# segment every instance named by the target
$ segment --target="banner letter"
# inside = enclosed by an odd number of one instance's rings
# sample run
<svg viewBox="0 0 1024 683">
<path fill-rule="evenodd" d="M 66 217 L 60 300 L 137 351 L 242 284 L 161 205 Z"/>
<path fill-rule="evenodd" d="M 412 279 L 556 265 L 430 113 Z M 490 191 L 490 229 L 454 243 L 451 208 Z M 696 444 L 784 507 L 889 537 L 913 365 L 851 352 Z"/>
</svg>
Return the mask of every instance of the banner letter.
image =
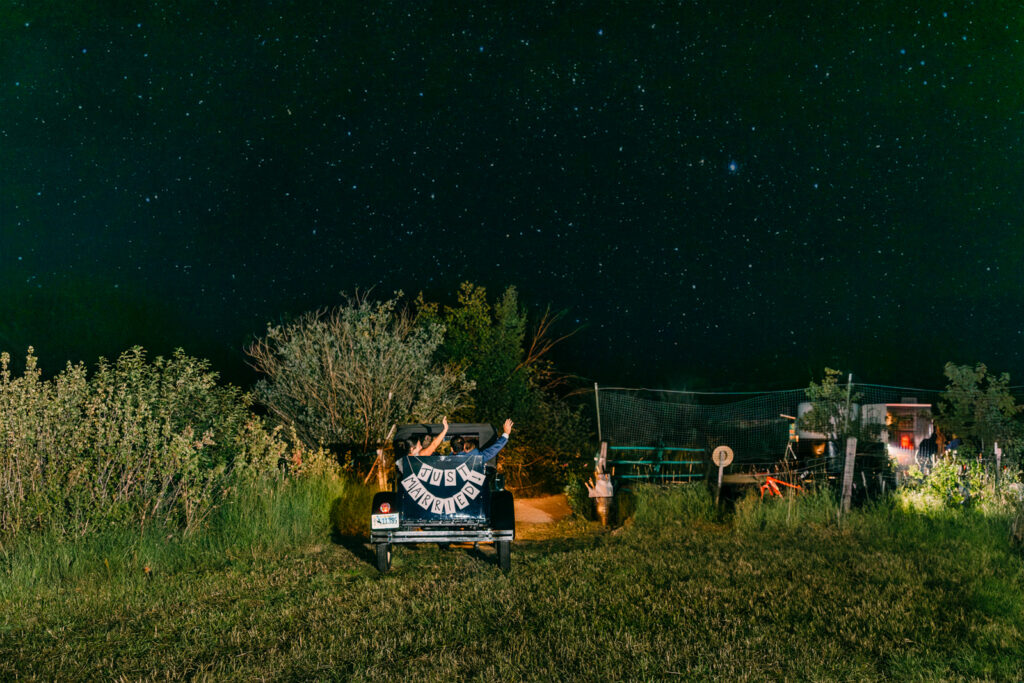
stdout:
<svg viewBox="0 0 1024 683">
<path fill-rule="evenodd" d="M 424 495 L 427 495 L 427 490 L 422 485 L 418 485 L 412 490 L 410 490 L 408 495 L 415 501 L 419 501 Z"/>
</svg>

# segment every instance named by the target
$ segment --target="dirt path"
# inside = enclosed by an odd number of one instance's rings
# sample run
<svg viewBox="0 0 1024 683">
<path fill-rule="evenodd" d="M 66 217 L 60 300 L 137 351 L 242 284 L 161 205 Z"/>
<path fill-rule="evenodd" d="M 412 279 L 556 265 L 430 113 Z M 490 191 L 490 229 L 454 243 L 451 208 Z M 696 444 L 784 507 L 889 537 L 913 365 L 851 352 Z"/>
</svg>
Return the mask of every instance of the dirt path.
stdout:
<svg viewBox="0 0 1024 683">
<path fill-rule="evenodd" d="M 514 500 L 516 520 L 519 523 L 548 523 L 560 520 L 571 514 L 564 494 L 525 499 L 518 499 Z"/>
</svg>

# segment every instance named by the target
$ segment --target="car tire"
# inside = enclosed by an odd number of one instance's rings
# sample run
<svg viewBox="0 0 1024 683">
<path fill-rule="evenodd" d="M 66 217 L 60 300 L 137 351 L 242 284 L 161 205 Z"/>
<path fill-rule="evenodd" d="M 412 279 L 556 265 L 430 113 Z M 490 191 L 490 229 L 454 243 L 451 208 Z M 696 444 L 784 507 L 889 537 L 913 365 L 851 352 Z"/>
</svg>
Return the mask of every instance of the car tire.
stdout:
<svg viewBox="0 0 1024 683">
<path fill-rule="evenodd" d="M 496 543 L 498 562 L 501 571 L 506 573 L 510 571 L 511 567 L 511 541 L 503 540 Z"/>
<path fill-rule="evenodd" d="M 391 554 L 392 556 L 391 544 L 387 543 L 378 543 L 376 546 L 376 563 L 378 571 L 382 574 L 386 573 L 390 570 L 391 564 Z"/>
<path fill-rule="evenodd" d="M 491 525 L 493 529 L 514 531 L 515 527 L 515 520 L 514 501 L 512 495 L 507 491 L 497 491 L 492 494 L 491 505 Z"/>
</svg>

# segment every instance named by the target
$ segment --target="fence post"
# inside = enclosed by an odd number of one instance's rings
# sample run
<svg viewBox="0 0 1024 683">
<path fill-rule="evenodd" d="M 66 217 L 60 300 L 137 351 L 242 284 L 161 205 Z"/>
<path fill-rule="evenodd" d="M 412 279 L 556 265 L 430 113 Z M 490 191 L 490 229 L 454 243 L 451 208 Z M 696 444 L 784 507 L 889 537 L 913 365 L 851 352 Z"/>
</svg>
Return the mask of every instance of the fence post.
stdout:
<svg viewBox="0 0 1024 683">
<path fill-rule="evenodd" d="M 846 454 L 843 479 L 842 488 L 842 511 L 844 514 L 849 512 L 851 507 L 852 490 L 854 467 L 854 463 L 856 454 L 857 440 L 855 437 L 848 437 L 846 445 Z"/>
<path fill-rule="evenodd" d="M 1001 460 L 1002 450 L 995 441 L 994 446 L 995 462 L 996 468 L 994 480 L 996 491 L 999 487 L 1001 468 Z"/>
</svg>

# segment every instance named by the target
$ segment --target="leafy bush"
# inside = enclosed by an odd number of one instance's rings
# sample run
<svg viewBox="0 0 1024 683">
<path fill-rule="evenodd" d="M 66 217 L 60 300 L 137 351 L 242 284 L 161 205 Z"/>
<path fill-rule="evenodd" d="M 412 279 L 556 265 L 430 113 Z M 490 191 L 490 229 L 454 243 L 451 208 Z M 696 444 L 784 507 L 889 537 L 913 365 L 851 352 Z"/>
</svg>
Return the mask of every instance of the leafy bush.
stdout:
<svg viewBox="0 0 1024 683">
<path fill-rule="evenodd" d="M 1014 468 L 1004 468 L 997 487 L 993 472 L 982 462 L 972 458 L 962 458 L 954 451 L 949 455 L 937 459 L 929 474 L 908 491 L 900 493 L 905 498 L 913 498 L 912 494 L 917 493 L 916 506 L 931 509 L 938 507 L 957 509 L 972 508 L 997 515 L 1014 515 L 1021 500 L 1019 493 L 1021 489 L 1019 472 Z"/>
<path fill-rule="evenodd" d="M 568 505 L 573 514 L 576 518 L 589 521 L 594 519 L 594 506 L 589 495 L 585 480 L 582 476 L 575 474 L 571 474 L 564 489 Z"/>
<path fill-rule="evenodd" d="M 31 530 L 44 530 L 58 535 L 79 534 L 114 527 L 145 527 L 154 521 L 192 532 L 240 482 L 275 472 L 286 446 L 249 413 L 249 398 L 233 386 L 219 386 L 208 362 L 187 356 L 180 349 L 171 357 L 147 362 L 144 350 L 136 346 L 111 363 L 102 358 L 91 378 L 82 364 L 71 365 L 51 380 L 43 380 L 30 347 L 23 376 L 11 377 L 8 353 L 0 354 L 0 538 Z"/>
<path fill-rule="evenodd" d="M 976 503 L 984 496 L 988 478 L 981 464 L 975 461 L 962 461 L 954 455 L 938 459 L 923 483 L 923 491 L 950 507 L 959 507 Z"/>
<path fill-rule="evenodd" d="M 634 524 L 641 526 L 654 527 L 669 524 L 687 524 L 695 522 L 708 522 L 713 520 L 715 516 L 714 502 L 708 488 L 702 483 L 695 483 L 669 486 L 660 486 L 652 484 L 638 484 L 634 490 L 635 500 Z"/>
<path fill-rule="evenodd" d="M 256 342 L 247 351 L 255 368 L 266 376 L 256 386 L 256 399 L 265 404 L 276 422 L 294 431 L 307 448 L 347 443 L 368 452 L 382 444 L 392 423 L 434 421 L 464 405 L 471 385 L 460 368 L 435 362 L 434 356 L 444 336 L 443 324 L 420 324 L 411 313 L 400 307 L 401 293 L 386 302 L 376 302 L 356 296 L 329 312 L 310 312 L 288 324 L 268 326 L 266 337 Z"/>
</svg>

